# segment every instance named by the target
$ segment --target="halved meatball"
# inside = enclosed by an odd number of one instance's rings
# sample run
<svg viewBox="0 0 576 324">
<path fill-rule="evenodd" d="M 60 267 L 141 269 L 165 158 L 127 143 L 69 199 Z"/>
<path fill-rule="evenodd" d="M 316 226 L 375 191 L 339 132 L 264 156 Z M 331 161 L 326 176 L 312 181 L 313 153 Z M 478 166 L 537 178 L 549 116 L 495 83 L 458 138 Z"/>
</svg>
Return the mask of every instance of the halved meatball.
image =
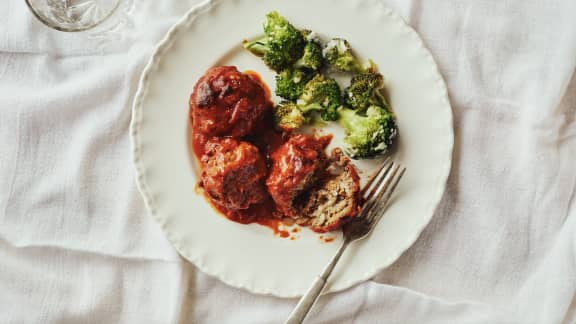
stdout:
<svg viewBox="0 0 576 324">
<path fill-rule="evenodd" d="M 268 191 L 276 204 L 278 209 L 286 216 L 294 218 L 298 218 L 299 214 L 299 196 L 312 186 L 317 180 L 319 175 L 325 168 L 327 157 L 325 151 L 326 146 L 329 144 L 331 137 L 315 137 L 302 134 L 298 134 L 292 136 L 272 154 L 271 159 L 272 160 L 270 173 L 266 181 Z"/>
<path fill-rule="evenodd" d="M 338 228 L 351 218 L 357 216 L 360 211 L 360 179 L 352 164 L 346 164 L 343 168 L 340 173 L 329 176 L 325 178 L 311 191 L 310 195 L 302 209 L 302 218 L 299 223 L 309 225 L 312 230 L 318 232 L 328 232 Z"/>
<path fill-rule="evenodd" d="M 255 126 L 262 120 L 265 113 L 271 106 L 263 86 L 249 75 L 241 73 L 233 66 L 218 66 L 210 69 L 199 79 L 195 86 L 189 102 L 192 121 L 195 130 L 209 137 L 216 136 L 226 136 L 236 138 L 242 137 L 252 132 Z"/>
<path fill-rule="evenodd" d="M 266 191 L 265 180 L 267 173 L 266 165 L 264 159 L 257 148 L 250 143 L 229 138 L 213 138 L 206 143 L 204 148 L 205 152 L 201 159 L 203 168 L 202 177 L 203 186 L 211 199 L 214 203 L 229 210 L 239 210 L 246 209 L 265 200 L 268 196 Z"/>
</svg>

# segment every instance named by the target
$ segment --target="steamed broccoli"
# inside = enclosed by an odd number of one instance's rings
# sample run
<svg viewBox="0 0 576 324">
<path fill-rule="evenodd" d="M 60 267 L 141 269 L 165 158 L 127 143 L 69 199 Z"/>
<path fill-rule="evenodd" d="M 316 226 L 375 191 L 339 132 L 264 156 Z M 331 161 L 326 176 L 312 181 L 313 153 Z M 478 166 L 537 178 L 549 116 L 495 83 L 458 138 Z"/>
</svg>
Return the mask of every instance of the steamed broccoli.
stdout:
<svg viewBox="0 0 576 324">
<path fill-rule="evenodd" d="M 311 73 L 297 69 L 293 69 L 289 68 L 282 71 L 275 76 L 276 82 L 276 87 L 275 92 L 278 96 L 288 100 L 294 101 L 298 99 L 302 94 L 304 88 L 307 82 L 313 77 L 312 73 Z"/>
<path fill-rule="evenodd" d="M 340 88 L 334 79 L 327 78 L 320 74 L 316 74 L 304 87 L 296 103 L 286 100 L 277 105 L 274 111 L 276 125 L 283 130 L 293 130 L 315 119 L 313 117 L 320 115 L 321 120 L 328 121 L 338 120 L 338 114 L 337 110 L 341 105 Z"/>
<path fill-rule="evenodd" d="M 375 66 L 373 62 L 369 60 L 369 66 L 365 68 L 354 54 L 348 41 L 341 38 L 334 38 L 326 44 L 323 50 L 324 57 L 334 71 L 347 72 L 362 73 L 362 72 L 375 70 Z"/>
<path fill-rule="evenodd" d="M 254 54 L 262 57 L 265 64 L 275 71 L 279 71 L 290 66 L 303 55 L 303 50 L 306 42 L 303 34 L 275 11 L 266 14 L 266 20 L 264 24 L 264 30 L 265 36 L 260 39 L 252 41 L 244 41 L 243 46 Z"/>
<path fill-rule="evenodd" d="M 322 53 L 322 48 L 319 42 L 315 40 L 308 40 L 304 48 L 302 57 L 295 62 L 294 66 L 297 68 L 302 68 L 314 71 L 318 71 L 323 65 L 324 61 Z"/>
<path fill-rule="evenodd" d="M 274 108 L 274 120 L 277 127 L 285 131 L 291 131 L 296 129 L 309 122 L 309 120 L 295 103 L 288 101 L 283 101 Z"/>
<path fill-rule="evenodd" d="M 397 127 L 394 116 L 392 113 L 378 106 L 370 106 L 363 112 L 353 110 L 346 108 L 340 108 L 338 112 L 340 116 L 339 122 L 343 127 L 345 131 L 344 146 L 344 151 L 352 158 L 356 159 L 373 157 L 379 154 L 387 152 L 392 144 L 397 134 Z"/>
<path fill-rule="evenodd" d="M 355 76 L 351 78 L 350 84 L 351 85 L 344 90 L 344 100 L 347 105 L 354 109 L 364 109 L 372 105 L 382 107 L 388 109 L 387 101 L 381 91 L 384 89 L 384 78 L 380 73 L 372 72 L 367 72 Z"/>
<path fill-rule="evenodd" d="M 322 74 L 316 74 L 313 79 L 308 82 L 304 88 L 301 96 L 297 99 L 297 104 L 301 111 L 305 113 L 313 110 L 319 112 L 322 119 L 326 121 L 330 121 L 337 120 L 338 116 L 337 112 L 337 108 L 341 106 L 341 94 L 340 87 L 334 79 L 324 77 Z"/>
</svg>

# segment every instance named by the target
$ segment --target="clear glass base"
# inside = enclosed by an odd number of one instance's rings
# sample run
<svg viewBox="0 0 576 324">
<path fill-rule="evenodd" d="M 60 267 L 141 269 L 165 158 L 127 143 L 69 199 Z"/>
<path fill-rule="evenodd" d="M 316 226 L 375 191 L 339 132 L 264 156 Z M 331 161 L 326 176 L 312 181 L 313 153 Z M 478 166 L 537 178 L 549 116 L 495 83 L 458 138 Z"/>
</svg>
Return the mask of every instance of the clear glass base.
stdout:
<svg viewBox="0 0 576 324">
<path fill-rule="evenodd" d="M 25 0 L 31 10 L 38 19 L 46 25 L 57 30 L 71 32 L 83 31 L 97 26 L 110 17 L 116 10 L 122 0 Z"/>
</svg>

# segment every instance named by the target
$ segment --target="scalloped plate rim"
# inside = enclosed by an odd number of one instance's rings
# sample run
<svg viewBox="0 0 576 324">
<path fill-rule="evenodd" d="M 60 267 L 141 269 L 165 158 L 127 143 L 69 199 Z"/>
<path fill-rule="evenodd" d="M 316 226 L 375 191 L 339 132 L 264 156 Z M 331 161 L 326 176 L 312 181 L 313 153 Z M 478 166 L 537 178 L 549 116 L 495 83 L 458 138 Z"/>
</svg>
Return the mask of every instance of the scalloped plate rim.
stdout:
<svg viewBox="0 0 576 324">
<path fill-rule="evenodd" d="M 197 16 L 211 9 L 212 5 L 224 0 L 207 0 L 199 3 L 193 7 L 175 24 L 169 30 L 155 48 L 152 55 L 143 70 L 134 99 L 132 107 L 132 118 L 130 124 L 130 141 L 132 146 L 133 162 L 136 173 L 137 186 L 143 198 L 148 211 L 162 228 L 168 239 L 179 253 L 195 265 L 203 272 L 214 277 L 231 286 L 247 290 L 254 293 L 287 298 L 301 297 L 301 292 L 276 291 L 272 288 L 263 288 L 254 283 L 244 282 L 227 277 L 221 271 L 216 271 L 206 264 L 202 258 L 190 254 L 170 232 L 166 225 L 166 220 L 157 214 L 152 198 L 148 193 L 144 172 L 144 167 L 140 158 L 139 128 L 142 116 L 142 104 L 147 92 L 147 79 L 156 68 L 159 61 L 181 28 L 193 22 Z M 389 256 L 386 261 L 369 269 L 365 273 L 353 280 L 346 281 L 337 289 L 332 288 L 324 293 L 330 293 L 342 291 L 367 280 L 397 260 L 417 239 L 430 221 L 439 202 L 443 195 L 451 168 L 454 139 L 452 114 L 450 109 L 449 120 L 450 127 L 448 137 L 446 157 L 444 168 L 439 180 L 442 184 L 434 194 L 434 202 L 428 217 L 421 227 L 415 230 L 412 236 L 403 241 L 402 248 L 398 249 L 397 255 Z M 444 104 L 450 108 L 446 85 L 431 54 L 415 30 L 410 26 L 396 13 L 382 1 L 378 1 L 389 18 L 393 19 L 414 37 L 421 48 L 424 58 L 430 61 L 444 100 Z"/>
</svg>

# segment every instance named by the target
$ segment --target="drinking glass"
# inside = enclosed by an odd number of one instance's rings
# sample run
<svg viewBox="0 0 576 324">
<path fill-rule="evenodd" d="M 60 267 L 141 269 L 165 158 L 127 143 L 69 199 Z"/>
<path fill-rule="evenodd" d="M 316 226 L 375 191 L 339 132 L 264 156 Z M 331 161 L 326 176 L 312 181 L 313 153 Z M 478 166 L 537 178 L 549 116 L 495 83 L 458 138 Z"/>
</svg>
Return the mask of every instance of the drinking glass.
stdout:
<svg viewBox="0 0 576 324">
<path fill-rule="evenodd" d="M 25 0 L 32 13 L 43 23 L 48 26 L 57 30 L 69 32 L 75 32 L 87 30 L 97 26 L 111 17 L 118 8 L 122 0 Z"/>
</svg>

